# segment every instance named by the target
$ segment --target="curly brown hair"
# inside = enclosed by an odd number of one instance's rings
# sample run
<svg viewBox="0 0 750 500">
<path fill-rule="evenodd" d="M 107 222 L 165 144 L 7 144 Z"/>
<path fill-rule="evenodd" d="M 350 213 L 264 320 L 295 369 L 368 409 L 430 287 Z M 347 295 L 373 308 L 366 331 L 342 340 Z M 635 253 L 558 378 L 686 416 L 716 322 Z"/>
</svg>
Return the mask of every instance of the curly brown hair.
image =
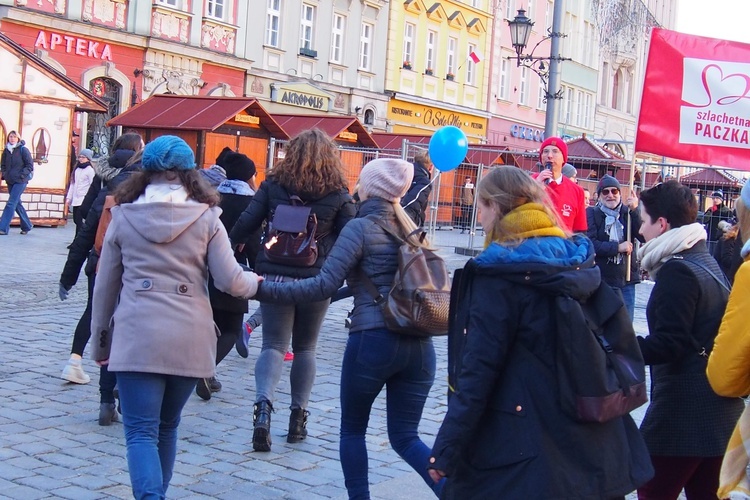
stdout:
<svg viewBox="0 0 750 500">
<path fill-rule="evenodd" d="M 165 172 L 143 171 L 134 172 L 129 178 L 121 183 L 114 191 L 115 200 L 117 204 L 133 202 L 145 192 L 147 186 L 152 183 L 154 178 L 163 177 L 169 180 L 178 179 L 187 192 L 190 198 L 201 203 L 206 203 L 211 207 L 219 205 L 220 196 L 216 190 L 212 188 L 198 171 L 192 169 L 188 170 L 169 170 Z"/>
<path fill-rule="evenodd" d="M 348 186 L 338 148 L 328 135 L 318 129 L 312 129 L 300 133 L 290 141 L 286 149 L 286 155 L 268 174 L 268 178 L 273 180 L 291 192 L 309 198 L 317 199 Z"/>
</svg>

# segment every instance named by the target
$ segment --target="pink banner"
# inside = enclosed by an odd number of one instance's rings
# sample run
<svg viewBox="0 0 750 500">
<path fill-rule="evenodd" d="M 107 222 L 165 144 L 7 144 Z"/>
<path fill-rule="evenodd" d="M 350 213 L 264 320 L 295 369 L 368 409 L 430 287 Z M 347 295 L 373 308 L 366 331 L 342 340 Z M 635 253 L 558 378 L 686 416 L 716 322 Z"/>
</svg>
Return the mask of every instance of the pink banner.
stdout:
<svg viewBox="0 0 750 500">
<path fill-rule="evenodd" d="M 690 161 L 750 170 L 750 44 L 689 35 L 662 29 L 653 29 L 651 39 L 636 138 L 635 150 Z"/>
</svg>

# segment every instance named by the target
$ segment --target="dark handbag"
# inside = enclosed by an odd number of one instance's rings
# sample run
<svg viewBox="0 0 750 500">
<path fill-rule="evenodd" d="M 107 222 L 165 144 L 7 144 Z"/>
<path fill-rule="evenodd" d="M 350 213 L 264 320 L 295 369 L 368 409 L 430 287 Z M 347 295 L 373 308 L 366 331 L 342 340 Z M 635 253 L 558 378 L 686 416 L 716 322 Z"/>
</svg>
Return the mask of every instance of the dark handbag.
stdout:
<svg viewBox="0 0 750 500">
<path fill-rule="evenodd" d="M 370 219 L 401 243 L 398 252 L 398 266 L 390 291 L 386 297 L 382 296 L 368 276 L 362 273 L 364 284 L 376 303 L 382 307 L 386 325 L 389 330 L 403 334 L 421 337 L 444 335 L 448 334 L 448 323 L 451 283 L 447 266 L 442 258 L 429 249 L 413 246 L 396 234 L 393 230 L 380 220 Z"/>
<path fill-rule="evenodd" d="M 318 257 L 318 248 L 316 238 L 317 218 L 309 206 L 304 206 L 302 201 L 297 195 L 291 196 L 292 205 L 277 205 L 269 224 L 264 246 L 264 253 L 267 259 L 271 262 L 294 267 L 310 267 L 315 263 Z"/>
<path fill-rule="evenodd" d="M 556 365 L 561 406 L 570 417 L 583 422 L 605 422 L 625 415 L 646 403 L 648 399 L 645 380 L 645 364 L 628 313 L 618 292 L 602 282 L 596 292 L 583 303 L 563 295 L 555 297 L 555 311 L 558 328 Z"/>
</svg>

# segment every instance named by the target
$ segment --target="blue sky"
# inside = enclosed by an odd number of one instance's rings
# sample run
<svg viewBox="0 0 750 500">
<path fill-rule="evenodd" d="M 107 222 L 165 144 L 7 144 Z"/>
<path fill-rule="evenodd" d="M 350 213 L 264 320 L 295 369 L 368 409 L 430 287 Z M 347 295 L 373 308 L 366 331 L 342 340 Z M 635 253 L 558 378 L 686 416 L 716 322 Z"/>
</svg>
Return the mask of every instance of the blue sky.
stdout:
<svg viewBox="0 0 750 500">
<path fill-rule="evenodd" d="M 750 29 L 748 29 L 748 19 L 750 19 L 750 0 L 678 0 L 676 24 L 675 29 L 681 32 L 691 34 L 750 43 Z"/>
</svg>

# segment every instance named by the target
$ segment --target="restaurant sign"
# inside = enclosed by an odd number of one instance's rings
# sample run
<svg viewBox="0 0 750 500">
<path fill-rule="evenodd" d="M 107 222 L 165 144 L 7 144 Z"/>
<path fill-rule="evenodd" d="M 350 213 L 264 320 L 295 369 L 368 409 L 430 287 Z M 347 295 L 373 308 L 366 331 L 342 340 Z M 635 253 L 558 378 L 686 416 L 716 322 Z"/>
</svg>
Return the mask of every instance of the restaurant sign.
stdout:
<svg viewBox="0 0 750 500">
<path fill-rule="evenodd" d="M 437 129 L 449 125 L 457 127 L 463 130 L 467 133 L 477 135 L 484 135 L 486 131 L 486 119 L 481 117 L 473 116 L 468 114 L 412 103 L 394 100 L 389 103 L 388 112 L 388 119 L 393 121 L 411 124 L 424 128 Z"/>
<path fill-rule="evenodd" d="M 331 95 L 311 85 L 305 83 L 299 84 L 277 84 L 275 83 L 271 85 L 271 100 L 278 103 L 321 111 L 329 111 L 331 104 Z"/>
</svg>

